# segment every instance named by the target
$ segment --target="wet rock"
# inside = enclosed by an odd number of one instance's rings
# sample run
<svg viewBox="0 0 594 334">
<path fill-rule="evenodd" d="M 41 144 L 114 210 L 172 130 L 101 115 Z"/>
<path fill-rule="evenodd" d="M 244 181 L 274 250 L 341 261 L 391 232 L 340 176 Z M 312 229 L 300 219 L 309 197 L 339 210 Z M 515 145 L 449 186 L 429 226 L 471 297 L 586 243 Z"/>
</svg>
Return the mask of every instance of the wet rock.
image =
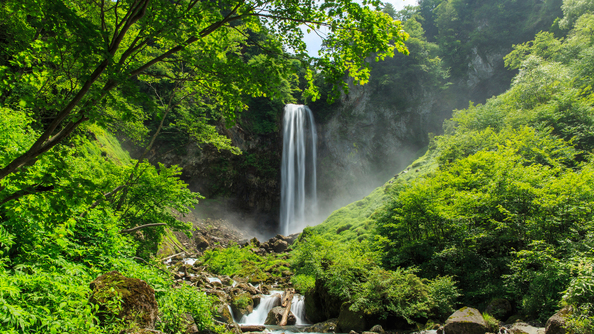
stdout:
<svg viewBox="0 0 594 334">
<path fill-rule="evenodd" d="M 485 334 L 487 331 L 487 325 L 480 312 L 473 308 L 467 307 L 463 307 L 448 318 L 444 326 L 444 334 Z"/>
<path fill-rule="evenodd" d="M 566 324 L 566 317 L 570 314 L 571 310 L 569 307 L 566 307 L 561 310 L 548 319 L 545 326 L 545 334 L 565 334 L 566 332 L 565 328 Z"/>
<path fill-rule="evenodd" d="M 216 311 L 213 315 L 215 320 L 229 324 L 234 324 L 233 316 L 232 315 L 227 304 L 220 303 L 215 305 L 215 311 Z"/>
<path fill-rule="evenodd" d="M 511 303 L 507 300 L 502 298 L 496 298 L 491 301 L 485 310 L 485 313 L 489 314 L 497 319 L 506 319 L 511 316 L 513 311 Z"/>
<path fill-rule="evenodd" d="M 332 318 L 334 319 L 329 319 L 323 322 L 317 323 L 304 329 L 306 332 L 321 333 L 332 333 L 336 331 L 336 328 L 338 320 L 337 318 Z M 348 334 L 352 334 L 354 333 L 350 333 Z"/>
<path fill-rule="evenodd" d="M 241 319 L 245 315 L 250 314 L 253 310 L 253 302 L 250 294 L 246 292 L 233 296 L 231 303 L 231 308 L 234 315 L 236 319 Z"/>
<path fill-rule="evenodd" d="M 282 319 L 283 313 L 284 315 L 285 310 L 286 309 L 281 306 L 276 306 L 270 310 L 264 324 L 267 325 L 279 325 Z M 296 322 L 296 318 L 293 314 L 293 313 L 289 311 L 289 314 L 287 320 L 287 325 L 291 326 L 295 324 Z"/>
<path fill-rule="evenodd" d="M 371 332 L 378 333 L 382 334 L 385 333 L 385 332 L 381 325 L 374 325 L 369 331 Z"/>
<path fill-rule="evenodd" d="M 513 324 L 513 325 L 509 330 L 508 332 L 514 334 L 544 334 L 544 328 L 539 328 L 535 327 L 523 322 L 517 322 Z"/>
<path fill-rule="evenodd" d="M 263 296 L 259 295 L 255 295 L 251 297 L 253 302 L 254 308 L 258 306 L 260 304 L 261 298 Z"/>
<path fill-rule="evenodd" d="M 127 323 L 134 323 L 137 328 L 142 328 L 153 329 L 158 313 L 158 306 L 155 297 L 155 292 L 147 283 L 139 279 L 126 277 L 116 271 L 112 271 L 98 277 L 90 284 L 91 294 L 90 301 L 92 304 L 99 305 L 99 318 L 102 319 L 109 315 L 113 315 Z M 114 303 L 119 299 L 122 301 L 119 309 L 113 307 Z"/>
</svg>

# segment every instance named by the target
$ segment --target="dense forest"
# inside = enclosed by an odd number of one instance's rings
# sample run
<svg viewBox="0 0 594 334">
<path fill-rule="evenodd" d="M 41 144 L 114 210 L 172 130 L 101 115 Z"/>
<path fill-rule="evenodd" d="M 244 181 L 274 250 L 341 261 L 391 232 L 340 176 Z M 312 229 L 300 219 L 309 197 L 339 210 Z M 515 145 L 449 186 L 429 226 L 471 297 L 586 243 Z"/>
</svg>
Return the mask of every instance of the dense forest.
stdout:
<svg viewBox="0 0 594 334">
<path fill-rule="evenodd" d="M 492 333 L 503 323 L 519 319 L 543 323 L 563 308 L 566 333 L 591 333 L 594 329 L 594 161 L 594 2 L 589 0 L 535 1 L 420 0 L 418 5 L 399 11 L 378 1 L 173 1 L 139 0 L 113 1 L 10 0 L 0 3 L 0 331 L 6 333 L 241 333 L 229 312 L 243 314 L 261 298 L 244 292 L 276 285 L 305 295 L 305 311 L 312 324 L 339 318 L 335 328 L 313 332 L 362 332 L 378 324 L 391 331 L 435 329 L 462 305 L 485 310 L 496 301 L 510 308 L 483 314 Z M 180 167 L 148 159 L 157 143 L 162 150 L 185 150 L 187 141 L 217 157 L 211 182 L 225 194 L 232 170 L 252 169 L 269 179 L 276 178 L 277 155 L 235 147 L 226 127 L 237 124 L 258 135 L 278 133 L 283 103 L 308 102 L 322 121 L 338 112 L 331 102 L 346 98 L 358 84 L 367 84 L 378 103 L 406 107 L 419 102 L 418 93 L 432 94 L 446 110 L 435 114 L 432 124 L 439 124 L 455 109 L 442 128 L 420 127 L 435 132 L 417 137 L 415 145 L 427 145 L 426 153 L 366 197 L 334 212 L 325 222 L 289 239 L 280 235 L 265 243 L 211 235 L 222 228 L 183 219 L 203 197 L 189 189 Z M 302 24 L 312 29 L 327 28 L 326 42 L 316 57 L 305 53 Z M 127 307 L 131 294 L 147 290 L 156 311 Z M 500 58 L 507 69 L 489 69 L 491 76 L 482 78 L 478 56 Z M 216 276 L 222 286 L 232 278 L 240 284 L 221 295 L 208 276 Z M 187 265 L 179 250 L 196 261 Z"/>
</svg>

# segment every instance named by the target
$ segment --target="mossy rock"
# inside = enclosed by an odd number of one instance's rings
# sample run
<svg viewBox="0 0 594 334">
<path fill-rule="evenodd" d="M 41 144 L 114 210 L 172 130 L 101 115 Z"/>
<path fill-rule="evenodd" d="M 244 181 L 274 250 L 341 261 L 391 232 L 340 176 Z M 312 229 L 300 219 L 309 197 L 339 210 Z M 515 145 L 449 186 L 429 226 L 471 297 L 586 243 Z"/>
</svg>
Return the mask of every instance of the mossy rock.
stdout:
<svg viewBox="0 0 594 334">
<path fill-rule="evenodd" d="M 153 329 L 158 313 L 158 306 L 155 297 L 155 292 L 147 283 L 139 279 L 127 277 L 116 271 L 111 271 L 100 276 L 90 283 L 91 295 L 90 302 L 99 306 L 98 316 L 100 320 L 104 320 L 114 317 L 122 320 L 127 324 L 138 328 Z"/>
<path fill-rule="evenodd" d="M 252 312 L 254 306 L 251 293 L 245 292 L 233 296 L 231 304 L 231 308 L 236 319 L 240 320 L 243 316 Z"/>
</svg>

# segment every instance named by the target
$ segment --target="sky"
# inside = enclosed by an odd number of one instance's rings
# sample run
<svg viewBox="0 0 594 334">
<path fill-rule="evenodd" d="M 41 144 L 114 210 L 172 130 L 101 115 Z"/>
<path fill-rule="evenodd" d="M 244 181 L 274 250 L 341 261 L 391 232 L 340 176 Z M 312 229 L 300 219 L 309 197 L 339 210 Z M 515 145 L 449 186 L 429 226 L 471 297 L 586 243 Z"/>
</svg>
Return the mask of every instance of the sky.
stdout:
<svg viewBox="0 0 594 334">
<path fill-rule="evenodd" d="M 321 45 L 321 39 L 313 32 L 308 34 L 304 29 L 305 34 L 307 35 L 303 38 L 307 45 L 308 52 L 310 55 L 317 56 L 317 52 Z M 417 5 L 418 0 L 382 0 L 386 3 L 391 3 L 394 7 L 397 12 L 403 8 L 408 5 Z"/>
</svg>

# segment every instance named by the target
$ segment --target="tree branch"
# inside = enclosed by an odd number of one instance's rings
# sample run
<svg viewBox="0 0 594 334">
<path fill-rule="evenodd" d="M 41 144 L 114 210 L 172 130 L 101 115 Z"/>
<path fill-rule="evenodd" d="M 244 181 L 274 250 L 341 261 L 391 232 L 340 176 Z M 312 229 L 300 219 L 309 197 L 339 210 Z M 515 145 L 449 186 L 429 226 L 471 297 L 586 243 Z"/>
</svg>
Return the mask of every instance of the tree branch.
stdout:
<svg viewBox="0 0 594 334">
<path fill-rule="evenodd" d="M 143 225 L 128 229 L 121 230 L 120 233 L 131 233 L 136 231 L 142 229 L 149 227 L 159 226 L 163 226 L 168 225 L 165 223 L 150 223 L 152 224 L 147 224 Z"/>
</svg>

